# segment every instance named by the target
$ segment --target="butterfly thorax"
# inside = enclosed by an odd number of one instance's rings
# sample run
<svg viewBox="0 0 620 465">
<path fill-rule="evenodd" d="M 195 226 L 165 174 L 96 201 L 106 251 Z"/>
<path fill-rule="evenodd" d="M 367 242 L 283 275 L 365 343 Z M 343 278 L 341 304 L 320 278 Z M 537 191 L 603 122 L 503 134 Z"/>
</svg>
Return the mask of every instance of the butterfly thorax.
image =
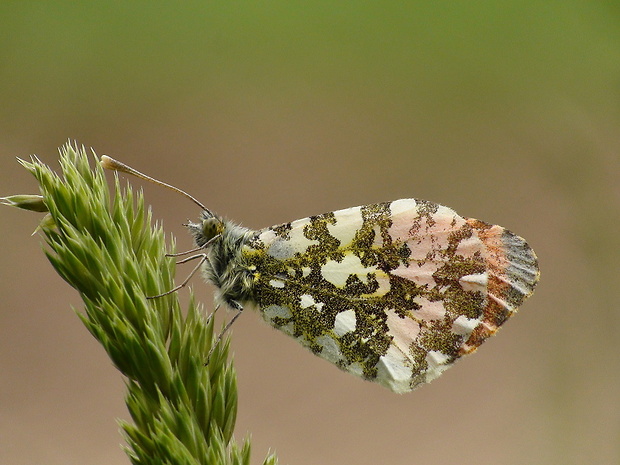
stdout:
<svg viewBox="0 0 620 465">
<path fill-rule="evenodd" d="M 215 298 L 218 303 L 225 303 L 233 307 L 238 303 L 242 303 L 251 300 L 252 294 L 252 287 L 254 280 L 254 273 L 242 254 L 243 247 L 250 239 L 254 235 L 253 231 L 235 224 L 205 211 L 202 214 L 200 222 L 186 224 L 194 238 L 196 245 L 204 249 L 207 256 L 204 265 L 204 273 L 207 280 L 215 285 L 219 290 Z"/>
</svg>

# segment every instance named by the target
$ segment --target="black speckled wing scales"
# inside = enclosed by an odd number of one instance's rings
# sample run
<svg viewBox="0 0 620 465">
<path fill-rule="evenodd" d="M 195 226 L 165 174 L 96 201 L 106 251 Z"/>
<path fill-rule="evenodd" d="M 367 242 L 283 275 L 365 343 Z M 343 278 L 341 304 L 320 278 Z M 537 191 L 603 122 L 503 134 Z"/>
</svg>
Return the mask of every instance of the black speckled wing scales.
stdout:
<svg viewBox="0 0 620 465">
<path fill-rule="evenodd" d="M 378 383 L 398 393 L 408 392 L 436 378 L 462 355 L 472 352 L 502 324 L 532 292 L 539 276 L 536 256 L 524 240 L 503 228 L 459 216 L 449 208 L 426 201 L 405 199 L 397 201 L 351 208 L 304 219 L 258 231 L 244 247 L 243 254 L 254 274 L 253 296 L 262 316 L 269 324 L 293 337 L 317 355 L 353 374 Z"/>
</svg>

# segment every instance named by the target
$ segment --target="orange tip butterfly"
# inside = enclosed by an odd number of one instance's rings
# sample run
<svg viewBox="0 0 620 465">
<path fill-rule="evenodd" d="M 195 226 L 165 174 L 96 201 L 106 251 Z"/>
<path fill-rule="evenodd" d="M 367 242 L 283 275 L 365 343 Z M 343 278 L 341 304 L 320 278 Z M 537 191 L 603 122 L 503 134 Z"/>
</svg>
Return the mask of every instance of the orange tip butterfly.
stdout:
<svg viewBox="0 0 620 465">
<path fill-rule="evenodd" d="M 334 211 L 255 231 L 237 225 L 213 213 L 194 198 L 179 189 L 151 178 L 104 155 L 103 167 L 129 173 L 169 187 L 194 201 L 203 209 L 199 221 L 187 225 L 194 238 L 206 279 L 218 288 L 216 303 L 224 303 L 238 311 L 224 331 L 228 328 L 246 305 L 254 306 L 268 324 L 292 337 L 313 353 L 345 371 L 388 388 L 397 393 L 408 392 L 436 378 L 462 356 L 473 352 L 507 320 L 533 291 L 539 277 L 537 258 L 525 240 L 502 227 L 459 216 L 450 208 L 424 200 L 404 199 Z"/>
</svg>

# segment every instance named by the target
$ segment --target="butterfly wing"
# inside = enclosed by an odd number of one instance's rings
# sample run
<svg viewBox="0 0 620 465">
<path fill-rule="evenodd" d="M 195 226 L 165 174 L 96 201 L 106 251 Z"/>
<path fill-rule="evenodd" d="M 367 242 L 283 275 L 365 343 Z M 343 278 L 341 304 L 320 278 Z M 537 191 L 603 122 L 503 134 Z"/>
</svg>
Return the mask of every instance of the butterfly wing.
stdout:
<svg viewBox="0 0 620 465">
<path fill-rule="evenodd" d="M 351 208 L 299 220 L 257 231 L 244 250 L 244 255 L 255 274 L 253 297 L 263 317 L 268 323 L 293 337 L 316 354 L 348 372 L 383 385 L 398 393 L 410 391 L 438 376 L 462 355 L 472 352 L 501 325 L 532 292 L 538 278 L 537 258 L 524 240 L 503 228 L 459 216 L 451 209 L 431 202 L 412 199 Z"/>
</svg>

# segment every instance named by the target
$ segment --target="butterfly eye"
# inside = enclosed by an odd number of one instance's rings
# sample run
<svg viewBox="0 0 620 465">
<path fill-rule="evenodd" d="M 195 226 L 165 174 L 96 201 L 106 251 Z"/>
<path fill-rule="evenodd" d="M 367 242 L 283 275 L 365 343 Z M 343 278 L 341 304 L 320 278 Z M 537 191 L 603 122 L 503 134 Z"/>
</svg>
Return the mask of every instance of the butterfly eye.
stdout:
<svg viewBox="0 0 620 465">
<path fill-rule="evenodd" d="M 206 243 L 222 232 L 223 228 L 222 222 L 216 218 L 212 217 L 203 220 L 201 226 L 202 234 Z"/>
</svg>

